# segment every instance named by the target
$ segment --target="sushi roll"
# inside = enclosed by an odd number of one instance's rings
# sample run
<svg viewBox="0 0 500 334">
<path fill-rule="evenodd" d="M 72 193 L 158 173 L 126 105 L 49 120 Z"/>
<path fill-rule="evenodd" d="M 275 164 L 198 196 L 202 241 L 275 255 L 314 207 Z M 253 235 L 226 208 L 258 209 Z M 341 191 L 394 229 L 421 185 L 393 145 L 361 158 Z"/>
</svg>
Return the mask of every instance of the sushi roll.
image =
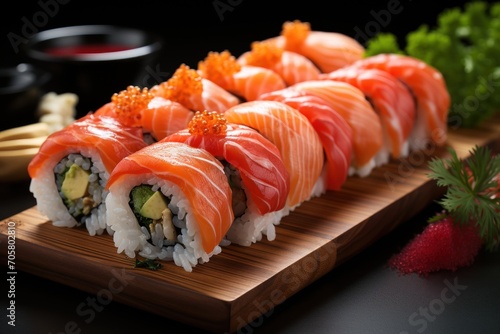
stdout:
<svg viewBox="0 0 500 334">
<path fill-rule="evenodd" d="M 222 113 L 204 111 L 197 113 L 189 124 L 189 128 L 178 132 L 165 138 L 164 141 L 184 142 L 194 147 L 204 149 L 220 160 L 222 164 L 232 190 L 232 203 L 235 219 L 227 235 L 227 239 L 233 243 L 244 246 L 248 246 L 262 239 L 264 234 L 270 242 L 276 238 L 275 226 L 280 223 L 289 190 L 289 175 L 276 146 L 257 131 L 244 125 L 228 123 Z"/>
<path fill-rule="evenodd" d="M 358 60 L 363 58 L 365 49 L 356 39 L 341 33 L 325 31 L 316 31 L 311 29 L 311 25 L 307 22 L 303 22 L 297 20 L 284 22 L 280 35 L 275 37 L 270 38 L 264 41 L 273 44 L 283 49 L 295 52 L 304 56 L 311 60 L 324 74 L 349 65 Z"/>
<path fill-rule="evenodd" d="M 116 118 L 120 122 L 127 126 L 141 128 L 149 143 L 158 141 L 170 134 L 185 128 L 195 113 L 188 109 L 178 102 L 172 101 L 159 96 L 154 96 L 147 87 L 142 88 L 135 86 L 128 86 L 126 89 L 112 95 L 111 101 L 100 107 L 95 113 L 97 115 L 105 115 Z"/>
<path fill-rule="evenodd" d="M 441 146 L 445 145 L 447 137 L 447 123 L 448 115 L 451 103 L 451 99 L 443 76 L 440 71 L 421 60 L 410 56 L 398 54 L 380 54 L 364 58 L 353 63 L 352 66 L 363 69 L 378 69 L 388 72 L 406 85 L 410 91 L 416 103 L 416 115 L 415 124 L 409 138 L 410 150 L 417 150 L 426 149 L 428 145 L 435 146 Z"/>
<path fill-rule="evenodd" d="M 390 152 L 392 158 L 396 159 L 408 156 L 409 152 L 409 143 L 410 135 L 414 127 L 416 115 L 415 103 L 412 95 L 407 86 L 391 74 L 385 71 L 377 69 L 362 69 L 351 66 L 320 75 L 320 79 L 342 81 L 351 84 L 363 92 L 375 111 L 380 117 L 383 129 L 385 150 Z"/>
<path fill-rule="evenodd" d="M 308 95 L 304 92 L 287 88 L 275 91 L 261 95 L 259 100 L 268 100 L 281 102 L 286 104 L 297 110 L 307 118 L 317 133 L 323 146 L 325 161 L 322 176 L 324 183 L 322 187 L 326 190 L 340 190 L 342 186 L 347 179 L 352 159 L 353 141 L 351 127 L 343 117 L 332 108 L 322 99 L 316 96 Z"/>
<path fill-rule="evenodd" d="M 328 105 L 342 116 L 347 122 L 351 126 L 353 139 L 353 151 L 350 171 L 348 175 L 356 175 L 360 177 L 365 177 L 369 175 L 375 167 L 380 166 L 388 161 L 390 154 L 388 150 L 384 150 L 383 143 L 383 134 L 381 120 L 365 97 L 362 91 L 355 87 L 345 82 L 329 80 L 313 80 L 302 82 L 289 87 L 289 89 L 293 89 L 306 94 L 318 97 L 325 101 Z"/>
<path fill-rule="evenodd" d="M 279 150 L 284 163 L 290 176 L 290 187 L 284 212 L 285 216 L 305 201 L 321 195 L 324 191 L 324 187 L 318 187 L 318 184 L 322 184 L 321 174 L 323 169 L 324 160 L 323 149 L 319 136 L 307 118 L 297 110 L 283 103 L 276 101 L 257 100 L 242 103 L 227 110 L 223 115 L 229 123 L 241 124 L 255 129 L 274 144 Z"/>
<path fill-rule="evenodd" d="M 240 65 L 249 65 L 263 67 L 272 70 L 280 75 L 288 86 L 299 82 L 318 79 L 321 72 L 314 63 L 304 56 L 296 52 L 285 50 L 272 43 L 266 42 L 253 42 L 251 46 L 251 50 L 246 52 L 239 56 L 237 60 Z"/>
<path fill-rule="evenodd" d="M 49 135 L 28 165 L 28 172 L 31 180 L 29 189 L 35 197 L 38 211 L 48 217 L 56 227 L 85 227 L 90 236 L 102 234 L 106 230 L 111 233 L 106 223 L 106 212 L 105 199 L 108 193 L 105 188 L 110 174 L 118 162 L 130 154 L 146 146 L 141 129 L 125 126 L 112 117 L 89 114 L 62 129 Z"/>
<path fill-rule="evenodd" d="M 234 56 L 228 51 L 218 52 L 210 52 L 204 60 L 199 62 L 198 66 L 198 70 L 201 76 L 212 81 L 228 91 L 236 95 L 243 101 L 252 101 L 262 94 L 273 91 L 285 88 L 286 84 L 280 75 L 272 70 L 258 66 L 243 65 L 239 64 Z"/>
<path fill-rule="evenodd" d="M 114 232 L 113 239 L 118 253 L 124 252 L 128 257 L 135 258 L 137 254 L 145 258 L 171 261 L 190 273 L 198 263 L 207 263 L 212 256 L 220 253 L 225 242 L 224 238 L 234 219 L 231 203 L 231 190 L 221 163 L 206 150 L 195 148 L 183 143 L 160 141 L 152 144 L 128 156 L 117 164 L 110 176 L 107 186 L 109 193 L 106 199 L 107 211 L 107 223 Z"/>
<path fill-rule="evenodd" d="M 239 98 L 221 87 L 212 81 L 202 77 L 198 71 L 182 63 L 170 79 L 154 86 L 150 89 L 154 96 L 159 96 L 172 101 L 178 102 L 193 112 L 207 110 L 223 112 L 230 107 L 240 103 Z"/>
</svg>

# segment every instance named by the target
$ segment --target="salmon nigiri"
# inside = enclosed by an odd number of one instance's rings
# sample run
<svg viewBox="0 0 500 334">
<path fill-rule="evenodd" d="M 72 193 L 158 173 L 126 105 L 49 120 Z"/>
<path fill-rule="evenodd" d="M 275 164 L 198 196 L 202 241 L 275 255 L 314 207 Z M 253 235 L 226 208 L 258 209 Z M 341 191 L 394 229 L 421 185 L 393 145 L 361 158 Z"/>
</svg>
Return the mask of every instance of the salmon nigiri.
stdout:
<svg viewBox="0 0 500 334">
<path fill-rule="evenodd" d="M 208 262 L 210 257 L 221 252 L 221 245 L 225 244 L 224 238 L 234 219 L 231 203 L 231 191 L 221 163 L 206 150 L 194 148 L 184 143 L 172 142 L 156 142 L 130 155 L 119 162 L 111 174 L 107 186 L 109 193 L 106 199 L 108 224 L 114 232 L 113 239 L 118 253 L 123 252 L 132 259 L 138 254 L 149 259 L 170 260 L 190 272 L 199 263 Z"/>
<path fill-rule="evenodd" d="M 270 69 L 279 74 L 283 79 L 287 85 L 292 85 L 299 82 L 318 79 L 319 74 L 321 73 L 314 63 L 304 56 L 295 52 L 284 50 L 271 43 L 263 42 L 253 42 L 251 46 L 251 50 L 240 55 L 237 61 L 243 65 L 249 65 L 258 66 Z"/>
<path fill-rule="evenodd" d="M 410 56 L 397 54 L 380 54 L 374 56 L 368 57 L 358 61 L 352 65 L 361 68 L 377 68 L 388 72 L 403 82 L 411 91 L 416 102 L 416 120 L 414 128 L 410 137 L 410 148 L 416 150 L 425 148 L 427 144 L 442 145 L 446 142 L 447 132 L 447 121 L 451 100 L 442 74 L 436 69 L 423 61 Z"/>
<path fill-rule="evenodd" d="M 116 118 L 125 125 L 141 128 L 144 134 L 152 136 L 152 141 L 157 141 L 174 132 L 184 129 L 194 115 L 194 112 L 188 109 L 181 104 L 158 96 L 155 97 L 146 87 L 142 89 L 136 86 L 129 86 L 126 90 L 113 94 L 111 102 L 105 104 L 94 113 L 97 115 L 108 115 Z"/>
<path fill-rule="evenodd" d="M 141 129 L 125 126 L 113 117 L 102 115 L 87 114 L 64 128 L 49 135 L 28 165 L 28 171 L 31 178 L 30 189 L 36 199 L 38 210 L 49 218 L 55 226 L 66 227 L 85 226 L 90 236 L 101 234 L 105 231 L 112 233 L 107 227 L 105 219 L 106 208 L 104 203 L 107 193 L 104 188 L 110 174 L 119 161 L 134 152 L 146 146 Z"/>
<path fill-rule="evenodd" d="M 306 117 L 297 110 L 281 102 L 273 101 L 256 100 L 239 104 L 227 110 L 224 114 L 228 122 L 245 125 L 255 129 L 276 145 L 280 152 L 281 156 L 290 176 L 290 187 L 285 214 L 294 209 L 304 201 L 318 195 L 315 188 L 322 172 L 324 162 L 322 145 L 318 135 Z"/>
<path fill-rule="evenodd" d="M 357 88 L 347 83 L 338 81 L 328 80 L 317 80 L 313 81 L 306 81 L 289 87 L 321 98 L 333 109 L 339 113 L 347 122 L 351 126 L 353 138 L 353 160 L 351 163 L 351 175 L 356 174 L 363 177 L 369 175 L 373 168 L 387 162 L 388 158 L 388 152 L 384 152 L 383 147 L 383 133 L 380 119 L 366 99 L 363 93 Z"/>
<path fill-rule="evenodd" d="M 282 77 L 277 73 L 267 68 L 258 66 L 243 65 L 239 64 L 234 56 L 227 50 L 220 53 L 214 52 L 210 52 L 204 60 L 199 62 L 198 66 L 198 70 L 201 76 L 215 83 L 221 87 L 241 98 L 244 101 L 252 101 L 262 94 L 273 91 L 285 88 L 286 84 Z"/>
<path fill-rule="evenodd" d="M 189 124 L 188 128 L 168 136 L 162 141 L 172 141 L 186 143 L 193 147 L 205 149 L 222 162 L 232 190 L 232 202 L 235 219 L 228 233 L 227 237 L 231 242 L 246 246 L 261 240 L 263 234 L 267 236 L 267 240 L 274 240 L 275 236 L 274 225 L 278 225 L 282 216 L 280 212 L 285 206 L 289 188 L 289 174 L 283 162 L 279 151 L 275 145 L 256 130 L 241 124 L 228 123 L 221 113 L 205 111 L 197 112 Z"/>
<path fill-rule="evenodd" d="M 384 136 L 384 144 L 394 158 L 406 157 L 409 152 L 409 137 L 414 127 L 416 111 L 413 97 L 408 89 L 403 83 L 388 72 L 376 69 L 360 69 L 352 66 L 348 66 L 341 69 L 320 75 L 320 79 L 335 80 L 346 82 L 360 89 L 371 103 L 374 109 L 380 117 Z"/>
<path fill-rule="evenodd" d="M 283 24 L 280 35 L 266 40 L 281 48 L 301 54 L 311 60 L 324 74 L 351 64 L 356 61 L 363 58 L 365 49 L 360 43 L 350 36 L 336 32 L 312 31 L 309 23 L 296 20 L 294 21 L 288 21 Z"/>
<path fill-rule="evenodd" d="M 203 78 L 197 70 L 189 68 L 190 67 L 182 63 L 170 79 L 157 85 L 152 87 L 150 91 L 156 96 L 160 96 L 166 99 L 177 102 L 189 109 L 193 111 L 201 111 L 206 110 L 223 112 L 230 107 L 237 104 L 241 101 L 235 96 L 210 80 Z"/>
<path fill-rule="evenodd" d="M 328 105 L 323 99 L 303 92 L 287 88 L 283 89 L 261 95 L 260 100 L 272 100 L 284 103 L 296 109 L 308 119 L 318 134 L 322 143 L 325 154 L 325 162 L 323 176 L 326 190 L 340 190 L 342 186 L 347 179 L 352 158 L 352 129 L 345 119 Z"/>
</svg>

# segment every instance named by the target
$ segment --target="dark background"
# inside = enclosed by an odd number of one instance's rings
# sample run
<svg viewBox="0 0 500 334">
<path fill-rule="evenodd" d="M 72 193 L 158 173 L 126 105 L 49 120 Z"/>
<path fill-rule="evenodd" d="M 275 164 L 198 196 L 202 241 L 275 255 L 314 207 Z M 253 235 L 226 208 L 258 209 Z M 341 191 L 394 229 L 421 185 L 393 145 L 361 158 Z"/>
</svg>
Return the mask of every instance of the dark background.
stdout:
<svg viewBox="0 0 500 334">
<path fill-rule="evenodd" d="M 14 65 L 22 61 L 22 56 L 14 50 L 8 39 L 9 34 L 21 35 L 26 20 L 32 23 L 35 16 L 44 13 L 42 5 L 57 4 L 54 15 L 48 15 L 47 23 L 36 29 L 41 30 L 72 25 L 89 24 L 112 24 L 149 30 L 161 34 L 165 41 L 165 48 L 159 63 L 161 73 L 171 74 L 182 62 L 194 67 L 210 51 L 228 50 L 237 55 L 247 50 L 251 42 L 278 35 L 284 21 L 297 19 L 309 22 L 314 30 L 342 32 L 354 38 L 359 30 L 370 37 L 377 32 L 369 29 L 379 26 L 380 31 L 394 32 L 404 43 L 404 36 L 424 23 L 434 25 L 437 15 L 446 8 L 463 5 L 464 1 L 435 1 L 399 0 L 400 13 L 391 15 L 386 25 L 381 25 L 372 13 L 383 13 L 392 1 L 297 1 L 226 0 L 217 2 L 210 0 L 117 1 L 71 0 L 64 4 L 51 0 L 10 2 L 8 10 L 4 4 L 0 10 L 1 30 L 0 66 Z M 473 266 L 454 273 L 439 273 L 426 280 L 414 275 L 401 278 L 385 267 L 388 258 L 408 242 L 413 235 L 422 229 L 426 219 L 437 211 L 433 205 L 427 211 L 408 222 L 364 252 L 325 276 L 278 307 L 263 325 L 248 329 L 245 333 L 403 333 L 404 328 L 414 334 L 418 328 L 409 326 L 408 317 L 439 297 L 446 280 L 453 282 L 458 276 L 458 281 L 469 288 L 427 327 L 424 333 L 498 333 L 500 322 L 498 315 L 499 285 L 498 254 L 480 254 Z M 17 333 L 59 333 L 68 321 L 75 318 L 75 307 L 93 295 L 23 272 L 18 275 L 16 303 L 19 307 Z M 155 327 L 174 333 L 194 332 L 196 329 L 115 302 L 110 304 L 82 333 L 151 332 Z M 24 183 L 10 185 L 2 184 L 0 188 L 1 216 L 7 217 L 35 204 Z M 228 10 L 219 17 L 213 3 L 228 4 Z M 0 321 L 0 332 L 5 333 L 6 321 Z M 6 298 L 2 296 L 0 303 L 5 310 Z M 358 36 L 358 40 L 364 44 L 364 36 Z"/>
<path fill-rule="evenodd" d="M 16 64 L 22 60 L 22 56 L 8 39 L 15 35 L 28 39 L 34 31 L 28 28 L 26 22 L 30 22 L 35 29 L 40 31 L 63 26 L 86 24 L 112 24 L 154 31 L 164 37 L 165 45 L 164 52 L 160 60 L 159 67 L 164 76 L 170 74 L 182 63 L 194 66 L 207 55 L 208 51 L 221 51 L 227 49 L 236 56 L 249 49 L 252 41 L 265 39 L 279 34 L 284 21 L 297 19 L 310 23 L 313 30 L 340 32 L 356 38 L 363 44 L 379 31 L 389 31 L 398 35 L 403 43 L 403 36 L 415 29 L 423 23 L 434 25 L 437 15 L 446 8 L 463 5 L 464 1 L 438 1 L 426 2 L 413 0 L 361 1 L 321 1 L 317 0 L 301 1 L 223 0 L 176 0 L 172 1 L 144 0 L 129 2 L 113 0 L 108 1 L 84 0 L 40 0 L 9 2 L 9 11 L 5 6 L 1 11 L 1 53 L 0 66 Z M 388 11 L 388 7 L 394 8 L 392 14 Z"/>
</svg>

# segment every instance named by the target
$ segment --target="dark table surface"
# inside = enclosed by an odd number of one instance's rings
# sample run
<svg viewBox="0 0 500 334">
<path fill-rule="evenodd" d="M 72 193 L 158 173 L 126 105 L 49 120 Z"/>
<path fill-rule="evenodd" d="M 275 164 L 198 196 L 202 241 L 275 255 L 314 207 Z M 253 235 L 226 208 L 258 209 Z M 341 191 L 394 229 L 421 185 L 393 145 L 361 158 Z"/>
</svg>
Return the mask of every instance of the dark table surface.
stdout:
<svg viewBox="0 0 500 334">
<path fill-rule="evenodd" d="M 473 265 L 454 272 L 438 272 L 424 278 L 417 275 L 402 276 L 387 266 L 388 259 L 396 253 L 417 233 L 421 231 L 427 218 L 440 209 L 436 204 L 432 204 L 411 220 L 407 221 L 366 249 L 247 326 L 242 328 L 238 333 L 378 333 L 383 334 L 424 333 L 429 334 L 460 333 L 500 333 L 500 283 L 500 253 L 481 252 Z M 128 333 L 158 330 L 171 333 L 185 332 L 196 328 L 112 301 L 108 305 L 96 307 L 93 319 L 88 324 L 76 312 L 78 306 L 94 298 L 91 294 L 35 276 L 19 270 L 16 277 L 16 317 L 15 328 L 8 325 L 7 311 L 6 284 L 0 300 L 0 333 Z M 36 204 L 28 189 L 28 181 L 12 184 L 3 184 L 0 190 L 0 219 L 6 218 Z M 5 282 L 7 274 L 6 259 L 1 259 Z M 75 323 L 76 327 L 69 325 Z"/>
</svg>

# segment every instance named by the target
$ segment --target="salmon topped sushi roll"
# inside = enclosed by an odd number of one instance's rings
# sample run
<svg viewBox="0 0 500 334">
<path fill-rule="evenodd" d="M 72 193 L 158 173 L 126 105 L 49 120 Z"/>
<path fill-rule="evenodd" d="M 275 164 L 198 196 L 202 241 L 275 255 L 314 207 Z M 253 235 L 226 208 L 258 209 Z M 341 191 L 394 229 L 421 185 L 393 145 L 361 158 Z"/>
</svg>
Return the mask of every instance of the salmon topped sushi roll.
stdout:
<svg viewBox="0 0 500 334">
<path fill-rule="evenodd" d="M 363 177 L 369 175 L 374 168 L 388 162 L 389 153 L 383 150 L 383 136 L 381 120 L 363 94 L 359 89 L 345 82 L 329 80 L 316 80 L 299 83 L 289 87 L 290 89 L 294 89 L 320 98 L 326 102 L 329 106 L 340 114 L 347 122 L 351 126 L 353 139 L 353 151 L 350 171 L 350 175 L 356 175 Z"/>
<path fill-rule="evenodd" d="M 198 66 L 198 70 L 201 76 L 212 81 L 223 88 L 239 97 L 243 101 L 252 101 L 262 94 L 273 91 L 285 88 L 286 84 L 282 77 L 277 73 L 267 68 L 258 66 L 243 65 L 239 64 L 234 56 L 228 51 L 218 52 L 210 52 L 204 60 L 199 62 Z"/>
<path fill-rule="evenodd" d="M 379 54 L 377 55 L 368 57 L 358 61 L 352 65 L 359 68 L 368 69 L 374 68 L 386 71 L 402 81 L 410 90 L 416 102 L 416 119 L 414 128 L 410 136 L 410 148 L 414 150 L 424 149 L 429 144 L 440 146 L 445 144 L 447 136 L 447 120 L 451 102 L 449 93 L 443 76 L 438 70 L 421 60 L 410 56 L 397 54 Z"/>
<path fill-rule="evenodd" d="M 108 208 L 107 223 L 114 232 L 113 239 L 118 253 L 123 252 L 131 258 L 135 258 L 137 254 L 145 258 L 171 261 L 190 273 L 197 264 L 209 262 L 210 257 L 221 252 L 221 245 L 225 244 L 225 237 L 234 219 L 231 203 L 231 191 L 222 164 L 206 150 L 195 148 L 183 143 L 175 142 L 156 142 L 130 155 L 118 163 L 110 176 L 107 186 L 109 193 L 106 199 L 106 204 Z"/>
<path fill-rule="evenodd" d="M 280 75 L 288 86 L 299 82 L 318 79 L 319 74 L 321 73 L 314 63 L 304 56 L 298 53 L 282 49 L 271 43 L 265 42 L 253 42 L 251 46 L 251 50 L 244 53 L 238 57 L 238 62 L 243 65 L 249 65 L 263 67 L 272 70 Z"/>
<path fill-rule="evenodd" d="M 415 123 L 416 113 L 415 103 L 410 91 L 403 83 L 391 74 L 385 71 L 377 69 L 360 69 L 353 66 L 348 66 L 338 70 L 323 74 L 319 78 L 329 80 L 336 80 L 346 82 L 356 87 L 362 91 L 380 117 L 383 129 L 385 150 L 388 150 L 393 158 L 406 157 L 409 153 L 409 139 Z"/>
<path fill-rule="evenodd" d="M 285 89 L 272 92 L 261 95 L 260 100 L 270 100 L 282 102 L 296 109 L 308 119 L 315 130 L 318 134 L 324 149 L 325 159 L 324 169 L 322 175 L 325 190 L 340 190 L 342 186 L 347 179 L 352 159 L 353 140 L 351 127 L 343 117 L 329 106 L 324 100 L 318 97 L 296 90 L 285 88 Z"/>
<path fill-rule="evenodd" d="M 285 215 L 310 198 L 322 194 L 316 191 L 316 187 L 320 179 L 324 161 L 323 150 L 320 138 L 306 117 L 297 110 L 283 103 L 276 101 L 256 100 L 239 104 L 227 110 L 224 115 L 228 122 L 245 125 L 256 130 L 273 143 L 279 150 L 284 163 L 290 176 L 290 188 L 287 198 L 287 203 L 284 211 Z"/>
<path fill-rule="evenodd" d="M 136 86 L 130 86 L 118 93 L 113 94 L 110 102 L 105 104 L 94 113 L 97 115 L 106 115 L 117 118 L 120 122 L 127 126 L 141 128 L 145 136 L 151 136 L 148 140 L 149 143 L 160 140 L 170 134 L 185 128 L 195 113 L 188 109 L 181 104 L 158 96 L 155 97 L 146 87 L 142 89 Z"/>
<path fill-rule="evenodd" d="M 227 235 L 228 240 L 239 245 L 247 246 L 261 240 L 264 234 L 269 241 L 274 240 L 276 235 L 274 226 L 279 224 L 289 191 L 289 175 L 276 146 L 257 131 L 244 125 L 228 123 L 222 113 L 203 111 L 196 114 L 189 124 L 188 128 L 166 137 L 164 141 L 182 142 L 194 147 L 204 149 L 220 160 L 222 164 L 232 190 L 232 203 L 235 219 Z"/>
<path fill-rule="evenodd" d="M 55 226 L 66 227 L 84 227 L 90 235 L 101 234 L 105 231 L 112 233 L 106 223 L 106 210 L 105 201 L 107 194 L 106 186 L 110 173 L 121 160 L 130 154 L 146 146 L 141 129 L 125 126 L 112 117 L 101 115 L 88 114 L 72 123 L 66 127 L 49 135 L 29 164 L 28 171 L 31 178 L 30 189 L 37 201 L 37 209 L 49 218 Z"/>
<path fill-rule="evenodd" d="M 180 130 L 185 128 L 194 115 L 194 112 L 188 109 L 179 103 L 160 97 L 154 97 L 148 104 L 147 108 L 142 110 L 141 121 L 141 125 L 144 131 L 151 134 L 156 141 L 160 141 L 167 136 Z"/>
<path fill-rule="evenodd" d="M 273 44 L 283 49 L 298 53 L 310 59 L 324 74 L 349 65 L 362 58 L 366 49 L 357 41 L 353 38 L 344 34 L 335 32 L 317 31 L 312 30 L 309 22 L 293 21 L 287 21 L 283 24 L 281 32 L 279 36 L 273 37 L 265 41 Z"/>
<path fill-rule="evenodd" d="M 195 112 L 205 110 L 223 112 L 230 107 L 240 103 L 240 99 L 210 80 L 203 78 L 197 70 L 189 68 L 190 67 L 182 63 L 170 79 L 157 85 L 153 86 L 150 90 L 154 96 L 159 96 L 172 101 L 178 102 L 188 109 Z"/>
</svg>

